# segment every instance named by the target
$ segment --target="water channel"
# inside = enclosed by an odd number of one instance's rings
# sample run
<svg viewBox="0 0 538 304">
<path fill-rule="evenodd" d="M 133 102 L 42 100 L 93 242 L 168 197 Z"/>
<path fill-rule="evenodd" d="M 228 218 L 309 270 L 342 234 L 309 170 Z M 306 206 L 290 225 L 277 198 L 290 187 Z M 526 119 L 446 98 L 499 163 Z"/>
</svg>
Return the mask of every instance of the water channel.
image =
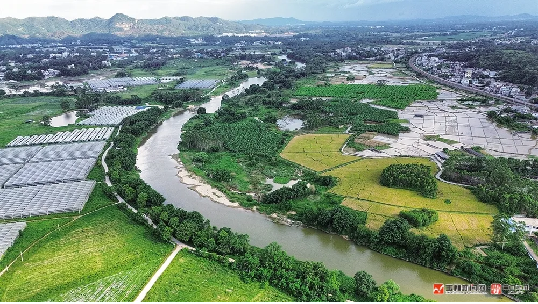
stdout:
<svg viewBox="0 0 538 304">
<path fill-rule="evenodd" d="M 177 148 L 180 138 L 181 128 L 195 113 L 185 111 L 165 121 L 153 130 L 139 150 L 137 160 L 137 166 L 141 171 L 140 175 L 145 181 L 166 198 L 166 203 L 191 211 L 197 211 L 210 220 L 212 224 L 218 227 L 229 227 L 236 232 L 248 234 L 252 245 L 263 247 L 272 242 L 278 242 L 286 252 L 300 260 L 322 261 L 328 269 L 339 269 L 352 277 L 358 270 L 366 270 L 380 284 L 392 278 L 400 286 L 402 292 L 419 294 L 427 298 L 439 301 L 505 301 L 509 299 L 485 295 L 433 295 L 433 283 L 458 284 L 466 284 L 463 280 L 411 263 L 380 254 L 365 247 L 359 246 L 338 236 L 327 234 L 317 230 L 303 227 L 290 227 L 272 222 L 266 216 L 253 211 L 229 207 L 214 202 L 200 195 L 181 182 L 177 175 L 180 164 L 173 158 L 178 152 Z M 222 97 L 213 97 L 210 102 L 202 105 L 209 112 L 213 112 L 220 108 Z M 240 89 L 227 94 L 231 97 L 252 84 L 263 84 L 264 78 L 251 78 L 241 85 Z"/>
</svg>

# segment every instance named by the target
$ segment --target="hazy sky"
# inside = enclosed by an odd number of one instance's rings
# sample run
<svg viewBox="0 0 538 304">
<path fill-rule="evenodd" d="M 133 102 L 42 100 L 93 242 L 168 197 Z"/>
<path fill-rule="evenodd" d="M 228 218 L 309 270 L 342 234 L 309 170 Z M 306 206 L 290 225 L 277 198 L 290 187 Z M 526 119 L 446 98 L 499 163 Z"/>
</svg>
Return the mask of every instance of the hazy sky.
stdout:
<svg viewBox="0 0 538 304">
<path fill-rule="evenodd" d="M 118 12 L 137 18 L 157 18 L 167 16 L 214 16 L 232 20 L 274 17 L 293 17 L 304 20 L 375 20 L 398 19 L 431 18 L 460 15 L 481 15 L 488 16 L 511 15 L 523 13 L 538 15 L 538 0 L 37 0 L 1 0 L 0 17 L 8 17 L 23 18 L 33 16 L 57 16 L 69 19 L 99 17 L 108 18 Z"/>
</svg>

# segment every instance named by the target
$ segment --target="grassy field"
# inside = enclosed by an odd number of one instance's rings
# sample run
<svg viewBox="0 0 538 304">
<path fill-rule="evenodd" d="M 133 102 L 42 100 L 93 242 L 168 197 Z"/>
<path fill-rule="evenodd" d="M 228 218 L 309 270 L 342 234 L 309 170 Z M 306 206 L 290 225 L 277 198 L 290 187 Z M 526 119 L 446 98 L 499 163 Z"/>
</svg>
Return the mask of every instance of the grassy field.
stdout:
<svg viewBox="0 0 538 304">
<path fill-rule="evenodd" d="M 461 249 L 465 246 L 472 246 L 481 243 L 486 243 L 491 241 L 491 224 L 494 218 L 490 215 L 474 215 L 440 212 L 438 212 L 439 220 L 432 225 L 416 231 L 431 236 L 438 236 L 441 232 L 447 235 L 455 246 Z"/>
<path fill-rule="evenodd" d="M 325 170 L 351 161 L 358 160 L 358 157 L 342 155 L 340 149 L 348 138 L 350 136 L 346 134 L 307 134 L 293 138 L 282 152 L 281 156 L 286 159 L 299 164 L 305 167 L 318 171 Z"/>
<path fill-rule="evenodd" d="M 458 143 L 458 141 L 443 138 L 439 135 L 424 135 L 424 140 L 429 141 L 437 141 L 446 143 L 450 145 Z"/>
<path fill-rule="evenodd" d="M 0 147 L 5 145 L 18 136 L 24 136 L 28 135 L 52 133 L 63 131 L 72 130 L 81 127 L 73 125 L 64 127 L 56 127 L 45 126 L 39 123 L 45 114 L 52 117 L 62 113 L 60 105 L 61 100 L 66 99 L 70 100 L 72 98 L 48 97 L 23 97 L 0 99 Z M 26 120 L 34 120 L 34 123 L 25 124 Z"/>
<path fill-rule="evenodd" d="M 34 221 L 27 221 L 27 226 L 21 233 L 14 244 L 14 245 L 9 248 L 0 259 L 0 270 L 4 270 L 6 266 L 20 256 L 20 252 L 25 250 L 27 248 L 33 243 L 41 238 L 48 233 L 72 220 L 69 216 L 65 218 L 53 219 L 46 219 Z"/>
<path fill-rule="evenodd" d="M 292 298 L 270 286 L 262 287 L 260 283 L 253 282 L 251 283 L 243 283 L 236 273 L 213 261 L 198 257 L 187 251 L 181 251 L 153 287 L 144 300 L 152 302 L 258 302 L 273 302 L 292 301 Z"/>
<path fill-rule="evenodd" d="M 368 68 L 373 69 L 391 69 L 393 68 L 393 64 L 391 63 L 375 63 L 368 65 Z"/>
<path fill-rule="evenodd" d="M 175 59 L 177 60 L 172 60 L 162 67 L 155 70 L 148 70 L 137 68 L 127 69 L 128 73 L 133 77 L 155 76 L 157 77 L 179 75 L 183 76 L 187 79 L 224 79 L 230 76 L 232 72 L 227 64 L 223 60 L 207 59 Z"/>
<path fill-rule="evenodd" d="M 0 301 L 132 301 L 153 273 L 172 250 L 172 245 L 155 239 L 150 230 L 133 221 L 122 211 L 112 206 L 83 217 L 77 220 L 60 230 L 55 232 L 25 254 L 24 262 L 18 261 L 0 279 Z"/>
</svg>

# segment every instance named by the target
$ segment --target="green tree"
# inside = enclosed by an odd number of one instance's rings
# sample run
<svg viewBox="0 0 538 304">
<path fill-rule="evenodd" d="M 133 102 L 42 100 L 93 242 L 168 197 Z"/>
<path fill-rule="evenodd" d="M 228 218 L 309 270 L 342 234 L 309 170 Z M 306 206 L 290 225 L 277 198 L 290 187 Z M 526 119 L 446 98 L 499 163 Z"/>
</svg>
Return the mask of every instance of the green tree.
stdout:
<svg viewBox="0 0 538 304">
<path fill-rule="evenodd" d="M 376 291 L 376 286 L 377 284 L 370 274 L 364 271 L 359 271 L 354 275 L 355 283 L 355 291 L 358 296 L 362 298 L 369 299 L 370 299 L 374 291 Z"/>
<path fill-rule="evenodd" d="M 69 101 L 64 99 L 65 100 L 62 100 L 60 104 L 62 109 L 62 111 L 66 112 L 70 110 L 71 106 Z"/>
<path fill-rule="evenodd" d="M 377 302 L 385 302 L 392 301 L 391 298 L 392 298 L 400 293 L 400 289 L 399 285 L 394 282 L 393 280 L 390 280 L 386 282 L 379 286 L 377 291 L 373 293 L 373 299 Z"/>
<path fill-rule="evenodd" d="M 380 229 L 378 234 L 378 238 L 381 243 L 388 245 L 398 245 L 405 246 L 409 238 L 409 230 L 411 226 L 409 224 L 406 219 L 400 218 L 395 219 L 390 219 L 386 221 Z"/>
<path fill-rule="evenodd" d="M 47 115 L 45 115 L 42 117 L 42 121 L 43 125 L 48 126 L 50 126 L 51 122 L 51 117 Z"/>
<path fill-rule="evenodd" d="M 524 234 L 524 227 L 522 224 L 512 221 L 507 215 L 501 214 L 496 214 L 492 223 L 493 233 L 492 240 L 497 243 L 501 243 L 501 249 L 504 250 L 504 245 L 508 242 L 520 242 Z"/>
<path fill-rule="evenodd" d="M 148 196 L 146 192 L 141 192 L 139 193 L 138 194 L 136 202 L 138 207 L 138 208 L 142 208 L 146 206 L 146 201 L 147 203 Z"/>
</svg>

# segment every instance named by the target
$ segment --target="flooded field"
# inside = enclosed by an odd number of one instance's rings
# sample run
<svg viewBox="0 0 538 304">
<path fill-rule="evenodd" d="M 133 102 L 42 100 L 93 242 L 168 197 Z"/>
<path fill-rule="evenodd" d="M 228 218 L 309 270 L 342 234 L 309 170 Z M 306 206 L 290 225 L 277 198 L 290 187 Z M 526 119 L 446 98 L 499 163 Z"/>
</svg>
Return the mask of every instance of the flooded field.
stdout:
<svg viewBox="0 0 538 304">
<path fill-rule="evenodd" d="M 517 133 L 496 125 L 487 118 L 486 113 L 492 107 L 471 109 L 463 107 L 455 101 L 455 97 L 447 99 L 441 99 L 434 102 L 423 101 L 414 103 L 398 113 L 399 119 L 408 119 L 409 123 L 403 123 L 412 130 L 407 133 L 401 133 L 397 139 L 379 135 L 373 139 L 389 144 L 391 148 L 376 152 L 367 150 L 355 154 L 360 156 L 385 157 L 406 155 L 427 157 L 445 148 L 454 149 L 464 146 L 468 147 L 479 146 L 484 148 L 487 153 L 496 156 L 510 157 L 522 159 L 530 155 L 538 156 L 537 141 L 527 133 Z M 445 141 L 453 141 L 458 142 L 453 144 L 439 141 L 425 141 L 424 136 L 438 135 Z M 440 96 L 451 97 L 450 92 L 443 92 Z"/>
</svg>

